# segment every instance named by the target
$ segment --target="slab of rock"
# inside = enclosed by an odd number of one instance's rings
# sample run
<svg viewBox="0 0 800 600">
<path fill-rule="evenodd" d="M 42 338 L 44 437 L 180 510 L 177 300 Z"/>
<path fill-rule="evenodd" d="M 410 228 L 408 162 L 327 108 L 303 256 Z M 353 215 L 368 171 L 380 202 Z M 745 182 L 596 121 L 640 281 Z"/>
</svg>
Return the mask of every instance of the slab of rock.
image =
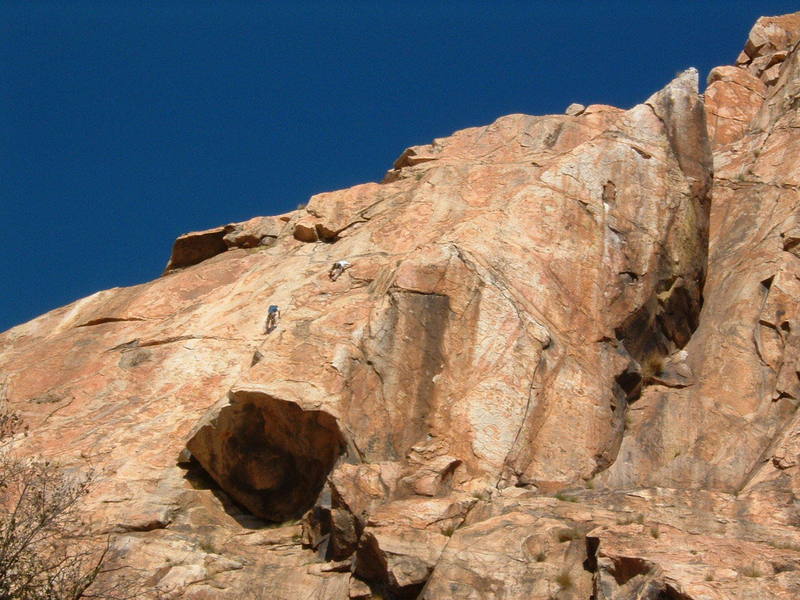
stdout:
<svg viewBox="0 0 800 600">
<path fill-rule="evenodd" d="M 228 225 L 203 231 L 189 233 L 182 235 L 175 240 L 170 258 L 164 272 L 168 272 L 197 264 L 227 250 L 227 246 L 223 238 L 231 231 Z"/>
<path fill-rule="evenodd" d="M 236 248 L 252 248 L 272 245 L 291 219 L 291 215 L 281 215 L 268 217 L 257 217 L 241 223 L 233 223 L 220 227 L 198 232 L 192 232 L 179 236 L 174 243 L 172 253 L 165 270 L 165 274 L 180 269 L 200 263 L 228 250 Z"/>
<path fill-rule="evenodd" d="M 251 248 L 271 245 L 278 237 L 289 219 L 286 215 L 274 217 L 256 217 L 245 222 L 232 224 L 228 226 L 229 231 L 224 235 L 223 240 L 228 248 Z"/>
<path fill-rule="evenodd" d="M 795 15 L 757 22 L 740 65 L 712 70 L 704 104 L 692 69 L 628 111 L 601 105 L 550 116 L 511 115 L 404 151 L 382 181 L 314 196 L 305 208 L 277 217 L 261 217 L 177 238 L 166 276 L 139 286 L 102 291 L 0 334 L 0 400 L 22 416 L 31 431 L 11 442 L 15 453 L 53 457 L 73 472 L 95 469 L 97 480 L 81 508 L 93 518 L 89 535 L 111 536 L 113 565 L 130 564 L 148 573 L 144 596 L 195 598 L 584 598 L 609 599 L 794 598 L 799 587 L 800 381 L 797 375 L 800 225 L 796 217 L 800 147 L 795 99 L 800 93 L 800 58 L 791 41 L 800 37 Z M 267 306 L 279 305 L 282 317 L 268 334 L 264 327 Z M 327 273 L 339 259 L 353 264 L 336 282 Z"/>
<path fill-rule="evenodd" d="M 753 119 L 763 103 L 766 92 L 766 85 L 746 70 L 738 67 L 722 66 L 712 70 L 708 77 L 708 86 L 704 94 L 706 115 L 711 145 L 717 147 L 736 141 L 746 133 Z"/>
<path fill-rule="evenodd" d="M 583 113 L 587 109 L 584 105 L 577 103 L 571 103 L 565 111 L 565 114 L 571 116 L 577 116 Z"/>
</svg>

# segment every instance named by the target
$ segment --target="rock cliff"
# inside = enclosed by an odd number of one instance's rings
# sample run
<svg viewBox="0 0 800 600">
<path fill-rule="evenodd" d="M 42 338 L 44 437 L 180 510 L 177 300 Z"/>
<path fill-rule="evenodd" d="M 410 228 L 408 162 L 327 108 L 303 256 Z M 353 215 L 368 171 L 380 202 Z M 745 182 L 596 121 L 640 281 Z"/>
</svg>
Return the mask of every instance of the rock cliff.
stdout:
<svg viewBox="0 0 800 600">
<path fill-rule="evenodd" d="M 692 68 L 632 109 L 572 105 L 566 115 L 514 115 L 403 151 L 383 181 L 314 196 L 304 209 L 180 236 L 164 275 L 151 283 L 100 292 L 0 334 L 0 399 L 24 418 L 30 432 L 14 441 L 18 453 L 53 457 L 73 473 L 93 468 L 99 474 L 82 508 L 93 520 L 89 538 L 110 536 L 113 562 L 141 569 L 151 594 L 177 598 L 478 599 L 684 600 L 794 598 L 800 596 L 800 259 L 800 117 L 800 13 L 758 20 L 736 65 L 715 68 L 703 96 Z M 282 309 L 276 327 L 265 330 L 266 308 L 273 303 Z M 340 259 L 353 265 L 333 281 L 328 269 Z"/>
</svg>

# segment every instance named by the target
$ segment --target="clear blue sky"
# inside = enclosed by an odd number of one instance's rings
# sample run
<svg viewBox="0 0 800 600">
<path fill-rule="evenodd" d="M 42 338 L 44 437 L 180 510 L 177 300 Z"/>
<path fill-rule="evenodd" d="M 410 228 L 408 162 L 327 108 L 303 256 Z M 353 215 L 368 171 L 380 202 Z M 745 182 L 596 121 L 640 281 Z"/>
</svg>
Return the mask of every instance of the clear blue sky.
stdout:
<svg viewBox="0 0 800 600">
<path fill-rule="evenodd" d="M 182 233 L 292 209 L 313 194 L 379 179 L 403 149 L 469 126 L 482 125 L 508 113 L 561 113 L 570 102 L 605 103 L 629 108 L 666 84 L 679 70 L 696 65 L 704 78 L 711 67 L 734 62 L 756 17 L 800 10 L 799 2 L 676 1 L 649 2 L 557 1 L 525 2 L 363 2 L 131 1 L 61 2 L 0 0 L 0 216 L 5 236 L 0 258 L 0 331 L 100 289 L 138 283 L 157 277 L 166 263 L 174 237 Z"/>
</svg>

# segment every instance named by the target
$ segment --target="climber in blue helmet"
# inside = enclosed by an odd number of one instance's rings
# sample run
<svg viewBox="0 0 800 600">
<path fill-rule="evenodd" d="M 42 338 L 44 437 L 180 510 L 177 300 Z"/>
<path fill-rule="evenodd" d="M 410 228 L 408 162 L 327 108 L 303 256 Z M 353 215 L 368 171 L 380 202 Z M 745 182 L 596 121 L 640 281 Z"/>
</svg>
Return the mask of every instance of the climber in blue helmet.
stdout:
<svg viewBox="0 0 800 600">
<path fill-rule="evenodd" d="M 265 333 L 269 333 L 274 330 L 277 325 L 277 322 L 280 316 L 280 308 L 276 305 L 269 305 L 268 313 L 265 325 Z"/>
</svg>

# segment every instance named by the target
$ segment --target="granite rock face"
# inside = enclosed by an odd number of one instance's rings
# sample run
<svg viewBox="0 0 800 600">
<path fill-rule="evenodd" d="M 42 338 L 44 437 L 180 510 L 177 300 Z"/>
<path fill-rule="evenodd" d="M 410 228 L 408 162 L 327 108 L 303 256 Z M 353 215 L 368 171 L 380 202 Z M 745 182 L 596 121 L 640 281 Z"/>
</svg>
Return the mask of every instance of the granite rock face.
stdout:
<svg viewBox="0 0 800 600">
<path fill-rule="evenodd" d="M 94 468 L 99 476 L 83 507 L 94 523 L 87 536 L 111 536 L 114 561 L 146 571 L 148 594 L 178 598 L 448 598 L 671 599 L 796 598 L 800 585 L 800 438 L 797 309 L 800 292 L 800 223 L 796 223 L 799 143 L 796 102 L 800 89 L 800 16 L 759 19 L 737 64 L 712 70 L 704 97 L 698 94 L 697 71 L 688 70 L 642 104 L 626 111 L 596 104 L 545 117 L 514 115 L 403 151 L 383 181 L 314 196 L 303 209 L 179 237 L 163 277 L 143 285 L 100 292 L 0 334 L 0 399 L 23 416 L 31 431 L 14 442 L 17 453 L 55 457 L 71 472 Z M 276 327 L 266 329 L 266 309 L 274 303 L 282 310 Z M 353 263 L 335 282 L 327 273 L 338 259 Z"/>
<path fill-rule="evenodd" d="M 799 54 L 790 51 L 800 37 L 800 25 L 795 14 L 783 18 L 761 19 L 751 34 L 751 41 L 770 36 L 773 55 L 785 55 L 778 80 L 751 94 L 759 82 L 741 67 L 713 70 L 706 96 L 709 121 L 717 119 L 717 133 L 714 150 L 715 177 L 712 203 L 708 277 L 704 291 L 704 304 L 699 326 L 685 348 L 681 361 L 691 378 L 686 385 L 670 387 L 670 382 L 649 388 L 637 404 L 631 429 L 623 442 L 620 459 L 603 477 L 615 486 L 659 485 L 741 491 L 769 459 L 771 445 L 791 429 L 800 391 L 795 361 L 798 287 L 798 258 L 792 251 L 798 198 L 795 172 L 800 140 L 792 129 L 797 126 L 797 111 L 792 105 L 800 77 Z M 739 115 L 751 115 L 744 128 L 734 133 L 728 122 L 738 122 L 738 117 L 725 118 L 727 94 L 735 86 Z"/>
</svg>

